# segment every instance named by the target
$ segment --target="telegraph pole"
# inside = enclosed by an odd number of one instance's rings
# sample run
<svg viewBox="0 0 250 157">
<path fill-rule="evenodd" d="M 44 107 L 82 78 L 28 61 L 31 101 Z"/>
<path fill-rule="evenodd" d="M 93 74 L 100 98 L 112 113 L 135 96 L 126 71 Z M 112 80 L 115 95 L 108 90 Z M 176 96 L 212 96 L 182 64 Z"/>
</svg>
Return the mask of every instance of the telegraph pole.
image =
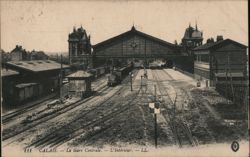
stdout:
<svg viewBox="0 0 250 157">
<path fill-rule="evenodd" d="M 131 91 L 133 91 L 132 82 L 133 75 L 131 71 L 130 73 L 130 77 L 131 87 Z"/>
<path fill-rule="evenodd" d="M 156 91 L 156 85 L 154 85 L 154 89 L 155 99 L 155 103 L 156 101 L 157 94 Z"/>
<path fill-rule="evenodd" d="M 157 148 L 157 140 L 158 136 L 157 131 L 157 115 L 158 114 L 154 113 L 154 118 L 155 126 L 154 124 L 155 132 L 155 148 Z M 155 93 L 155 105 L 156 103 L 157 94 L 156 91 L 156 85 L 154 85 Z"/>
<path fill-rule="evenodd" d="M 157 140 L 158 136 L 157 131 L 157 114 L 155 112 L 154 114 L 155 128 L 155 148 L 157 148 Z"/>
<path fill-rule="evenodd" d="M 143 76 L 141 74 L 141 90 L 142 88 L 142 80 Z"/>
</svg>

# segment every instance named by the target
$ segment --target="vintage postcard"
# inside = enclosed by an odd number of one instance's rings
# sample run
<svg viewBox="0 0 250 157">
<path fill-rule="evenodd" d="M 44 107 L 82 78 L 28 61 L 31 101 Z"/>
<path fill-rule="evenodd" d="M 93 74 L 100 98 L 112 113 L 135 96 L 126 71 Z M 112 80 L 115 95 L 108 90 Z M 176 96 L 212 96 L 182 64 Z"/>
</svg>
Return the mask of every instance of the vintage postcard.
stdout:
<svg viewBox="0 0 250 157">
<path fill-rule="evenodd" d="M 1 123 L 2 129 L 1 152 L 3 157 L 68 157 L 113 156 L 170 157 L 249 157 L 249 93 L 248 4 L 248 0 L 176 0 L 75 0 L 0 0 L 1 24 Z"/>
</svg>

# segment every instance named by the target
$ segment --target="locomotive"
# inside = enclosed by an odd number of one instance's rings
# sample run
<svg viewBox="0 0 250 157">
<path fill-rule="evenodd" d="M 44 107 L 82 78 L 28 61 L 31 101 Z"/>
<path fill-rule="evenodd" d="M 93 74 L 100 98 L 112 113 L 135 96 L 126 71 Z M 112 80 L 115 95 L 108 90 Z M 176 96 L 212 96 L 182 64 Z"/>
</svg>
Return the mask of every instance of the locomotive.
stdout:
<svg viewBox="0 0 250 157">
<path fill-rule="evenodd" d="M 133 66 L 133 64 L 131 63 L 126 66 L 121 68 L 119 68 L 113 69 L 108 76 L 107 86 L 114 86 L 121 83 L 124 78 L 128 75 L 131 70 L 132 72 Z"/>
</svg>

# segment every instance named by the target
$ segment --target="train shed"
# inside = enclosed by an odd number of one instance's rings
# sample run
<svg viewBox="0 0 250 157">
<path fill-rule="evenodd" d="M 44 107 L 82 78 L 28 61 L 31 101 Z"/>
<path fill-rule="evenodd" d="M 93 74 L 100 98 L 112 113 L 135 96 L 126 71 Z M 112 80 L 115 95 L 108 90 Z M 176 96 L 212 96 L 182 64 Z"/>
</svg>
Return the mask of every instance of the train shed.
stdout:
<svg viewBox="0 0 250 157">
<path fill-rule="evenodd" d="M 27 102 L 37 97 L 45 96 L 53 92 L 56 92 L 59 88 L 59 76 L 61 69 L 61 64 L 54 61 L 48 60 L 33 60 L 31 61 L 11 61 L 6 63 L 5 66 L 8 70 L 8 74 L 12 71 L 16 71 L 19 75 L 9 75 L 7 80 L 3 82 L 3 90 L 8 90 L 7 95 L 5 95 L 4 102 L 6 102 L 6 105 L 19 105 Z M 63 70 L 66 74 L 69 69 L 69 65 L 63 65 Z M 15 99 L 9 99 L 13 97 Z M 6 76 L 2 76 L 2 77 L 8 77 Z"/>
</svg>

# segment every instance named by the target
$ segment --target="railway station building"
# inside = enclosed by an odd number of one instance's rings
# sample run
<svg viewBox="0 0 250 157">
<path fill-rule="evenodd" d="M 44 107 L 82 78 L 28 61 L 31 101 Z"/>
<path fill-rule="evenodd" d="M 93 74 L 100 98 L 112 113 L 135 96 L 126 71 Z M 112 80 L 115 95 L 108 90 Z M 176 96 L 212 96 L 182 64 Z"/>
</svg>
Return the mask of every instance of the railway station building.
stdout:
<svg viewBox="0 0 250 157">
<path fill-rule="evenodd" d="M 147 66 L 151 61 L 155 60 L 160 59 L 166 62 L 168 67 L 172 67 L 174 66 L 180 69 L 188 72 L 193 73 L 193 66 L 194 58 L 191 53 L 191 49 L 196 47 L 202 44 L 203 37 L 202 36 L 202 32 L 198 30 L 197 25 L 195 29 L 189 25 L 189 26 L 184 33 L 184 36 L 180 45 L 171 43 L 145 33 L 138 30 L 133 26 L 130 30 L 101 42 L 94 45 L 91 45 L 90 39 L 87 35 L 86 31 L 81 27 L 77 29 L 74 28 L 73 32 L 69 36 L 68 42 L 69 46 L 69 61 L 71 66 L 78 65 L 85 65 L 84 67 L 94 68 L 107 65 L 120 66 L 126 64 L 130 61 L 136 62 L 139 61 Z"/>
<path fill-rule="evenodd" d="M 144 65 L 148 65 L 149 62 L 156 59 L 160 59 L 166 62 L 168 67 L 176 67 L 186 71 L 193 72 L 193 56 L 191 56 L 184 50 L 182 45 L 174 44 L 163 40 L 140 31 L 138 31 L 134 26 L 128 31 L 123 33 L 94 45 L 92 45 L 90 43 L 90 37 L 87 37 L 86 31 L 82 27 L 77 29 L 74 28 L 73 32 L 69 36 L 68 45 L 69 43 L 69 61 L 71 66 L 77 65 L 80 66 L 84 64 L 84 67 L 93 68 L 109 65 L 117 66 L 121 66 L 128 63 L 130 61 L 136 62 L 139 61 L 143 62 Z M 81 44 L 79 43 L 84 41 L 85 44 L 79 47 L 76 43 Z M 197 42 L 197 39 L 190 38 L 191 42 Z M 80 38 L 81 35 L 76 36 L 72 34 L 80 34 L 83 33 L 82 38 Z M 193 34 L 194 34 L 200 31 L 193 29 Z M 185 38 L 184 41 L 187 43 L 191 43 Z M 73 38 L 79 37 L 79 40 L 71 39 Z M 93 50 L 89 49 L 90 45 Z M 197 44 L 193 44 L 191 45 L 197 46 Z"/>
<path fill-rule="evenodd" d="M 101 42 L 94 45 L 90 45 L 90 38 L 87 37 L 86 32 L 82 27 L 72 32 L 82 32 L 84 37 L 85 43 L 89 43 L 83 46 L 86 51 L 81 51 L 80 48 L 72 50 L 72 45 L 73 41 L 69 35 L 69 53 L 71 66 L 72 65 L 80 60 L 89 67 L 94 68 L 102 66 L 122 66 L 132 61 L 134 63 L 138 61 L 142 62 L 144 66 L 148 66 L 150 62 L 160 59 L 166 62 L 168 68 L 174 67 L 178 70 L 186 72 L 198 80 L 202 80 L 206 81 L 208 86 L 214 87 L 224 95 L 231 95 L 226 93 L 236 93 L 243 90 L 237 91 L 235 86 L 244 86 L 245 91 L 245 82 L 247 75 L 247 55 L 246 57 L 247 46 L 241 44 L 230 39 L 223 39 L 223 36 L 218 36 L 215 42 L 213 38 L 208 39 L 204 45 L 203 42 L 203 32 L 199 30 L 197 24 L 196 24 L 195 28 L 190 25 L 185 29 L 181 44 L 174 44 L 137 30 L 133 25 L 130 30 Z M 229 83 L 229 86 L 225 84 L 225 80 Z M 92 47 L 92 50 L 87 48 Z M 230 82 L 235 85 L 230 85 Z M 75 60 L 72 58 L 79 58 Z"/>
<path fill-rule="evenodd" d="M 243 102 L 244 93 L 246 93 L 247 87 L 246 89 L 247 83 L 247 46 L 230 39 L 226 39 L 224 40 L 222 36 L 217 36 L 216 41 L 209 39 L 206 44 L 197 47 L 192 50 L 195 55 L 194 68 L 194 76 L 196 79 L 208 81 L 209 86 L 216 87 L 216 90 L 220 92 L 223 95 L 231 99 L 236 99 L 240 102 Z"/>
</svg>

